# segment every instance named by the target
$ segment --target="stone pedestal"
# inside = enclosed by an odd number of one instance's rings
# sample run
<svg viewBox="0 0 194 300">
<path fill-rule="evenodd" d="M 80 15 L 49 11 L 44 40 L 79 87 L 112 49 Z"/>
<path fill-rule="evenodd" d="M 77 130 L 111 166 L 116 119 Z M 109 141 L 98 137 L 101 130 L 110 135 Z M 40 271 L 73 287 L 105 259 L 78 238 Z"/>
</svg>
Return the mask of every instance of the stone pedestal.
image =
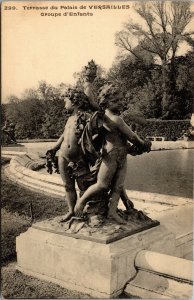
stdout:
<svg viewBox="0 0 194 300">
<path fill-rule="evenodd" d="M 166 228 L 162 225 L 146 230 L 107 244 L 98 241 L 86 240 L 69 236 L 62 234 L 58 234 L 31 227 L 28 231 L 17 237 L 16 242 L 18 269 L 26 274 L 55 283 L 67 288 L 85 293 L 97 298 L 113 298 L 122 292 L 127 282 L 135 276 L 136 270 L 134 264 L 135 258 L 138 252 L 145 249 L 162 253 L 173 255 L 175 251 L 175 238 L 174 234 L 168 232 Z"/>
</svg>

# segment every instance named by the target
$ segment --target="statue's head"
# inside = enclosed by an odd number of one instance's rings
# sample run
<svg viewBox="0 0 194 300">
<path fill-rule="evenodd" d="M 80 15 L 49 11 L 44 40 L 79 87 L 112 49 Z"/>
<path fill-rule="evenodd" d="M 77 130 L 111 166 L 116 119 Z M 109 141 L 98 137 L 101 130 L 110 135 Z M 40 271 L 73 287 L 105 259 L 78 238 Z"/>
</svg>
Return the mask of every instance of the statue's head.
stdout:
<svg viewBox="0 0 194 300">
<path fill-rule="evenodd" d="M 123 93 L 118 85 L 111 83 L 106 83 L 99 91 L 99 95 L 98 95 L 100 107 L 107 108 L 114 111 L 122 111 L 125 105 L 124 106 L 125 100 L 124 93 Z"/>
<path fill-rule="evenodd" d="M 84 75 L 83 73 L 85 81 L 92 82 L 93 82 L 97 75 L 97 66 L 94 61 L 95 60 L 91 60 L 90 63 L 89 61 L 87 66 L 85 66 L 84 71 Z"/>
<path fill-rule="evenodd" d="M 84 92 L 77 88 L 68 88 L 63 95 L 65 103 L 65 108 L 68 110 L 66 111 L 72 112 L 76 106 L 77 109 L 78 108 L 83 109 L 87 109 L 90 103 L 88 98 L 85 94 Z"/>
</svg>

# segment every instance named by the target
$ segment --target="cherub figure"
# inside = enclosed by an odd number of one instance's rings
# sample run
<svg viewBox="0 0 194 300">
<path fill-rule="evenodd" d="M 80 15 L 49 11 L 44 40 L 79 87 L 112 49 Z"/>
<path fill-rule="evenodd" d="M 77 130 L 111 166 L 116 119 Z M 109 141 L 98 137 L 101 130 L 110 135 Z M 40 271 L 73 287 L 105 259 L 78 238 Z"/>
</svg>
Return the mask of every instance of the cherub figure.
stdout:
<svg viewBox="0 0 194 300">
<path fill-rule="evenodd" d="M 91 106 L 93 110 L 99 110 L 100 108 L 98 104 L 97 97 L 98 99 L 98 93 L 94 85 L 94 82 L 97 76 L 97 66 L 93 59 L 91 60 L 85 68 L 84 77 L 84 83 L 83 85 L 84 89 L 84 93 L 88 96 L 90 103 Z M 129 211 L 134 208 L 134 206 L 133 202 L 129 199 L 125 190 L 124 188 L 121 192 L 121 198 L 126 209 Z M 134 152 L 137 152 L 131 149 L 131 154 L 133 155 Z"/>
<path fill-rule="evenodd" d="M 95 179 L 95 174 L 93 179 L 90 170 L 90 158 L 85 156 L 88 154 L 83 151 L 87 152 L 87 146 L 89 147 L 94 163 L 99 154 L 91 144 L 89 138 L 83 142 L 82 138 L 84 134 L 89 135 L 92 128 L 95 131 L 98 126 L 98 121 L 94 117 L 98 114 L 93 115 L 89 112 L 91 107 L 89 99 L 84 93 L 76 88 L 73 88 L 64 93 L 63 98 L 64 96 L 65 108 L 70 115 L 66 123 L 63 133 L 53 148 L 47 151 L 46 157 L 54 157 L 59 149 L 58 165 L 60 174 L 64 184 L 65 191 L 68 208 L 68 212 L 60 222 L 65 222 L 71 219 L 74 214 L 74 209 L 77 199 L 77 195 L 75 185 L 75 179 L 77 182 L 78 186 L 82 191 L 86 189 L 91 182 Z M 83 130 L 89 127 L 85 125 L 90 125 L 90 131 Z M 83 144 L 87 141 L 87 145 Z M 101 120 L 100 124 L 103 124 Z M 103 113 L 100 114 L 102 117 Z"/>
<path fill-rule="evenodd" d="M 103 191 L 110 191 L 110 199 L 108 217 L 113 219 L 119 223 L 125 223 L 123 219 L 117 214 L 117 208 L 119 199 L 122 191 L 124 191 L 124 184 L 127 167 L 127 155 L 131 150 L 129 142 L 141 149 L 142 153 L 150 151 L 151 146 L 150 142 L 146 142 L 133 132 L 130 128 L 119 115 L 123 105 L 123 95 L 120 91 L 119 87 L 112 84 L 107 84 L 102 89 L 99 95 L 100 103 L 99 101 L 100 106 L 106 106 L 104 119 L 105 137 L 105 143 L 102 152 L 102 161 L 98 173 L 96 183 L 90 186 L 76 203 L 75 210 L 76 216 L 82 216 L 84 207 L 89 199 L 94 196 Z"/>
</svg>

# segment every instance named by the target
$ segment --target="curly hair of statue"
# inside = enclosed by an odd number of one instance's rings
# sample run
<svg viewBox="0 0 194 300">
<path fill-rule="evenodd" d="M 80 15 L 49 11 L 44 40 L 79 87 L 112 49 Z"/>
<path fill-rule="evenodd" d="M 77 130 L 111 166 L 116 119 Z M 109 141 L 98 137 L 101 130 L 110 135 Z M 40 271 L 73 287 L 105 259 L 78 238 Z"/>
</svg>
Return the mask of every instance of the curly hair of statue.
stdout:
<svg viewBox="0 0 194 300">
<path fill-rule="evenodd" d="M 106 107 L 108 105 L 110 98 L 113 103 L 115 98 L 115 101 L 118 101 L 116 96 L 122 93 L 119 86 L 116 84 L 111 83 L 107 83 L 100 89 L 98 94 L 99 104 L 102 107 Z M 124 97 L 124 94 L 123 95 Z"/>
<path fill-rule="evenodd" d="M 71 102 L 73 106 L 77 106 L 79 108 L 85 108 L 89 106 L 90 104 L 89 100 L 87 96 L 84 92 L 77 88 L 70 88 L 64 93 L 64 97 L 68 97 Z"/>
</svg>

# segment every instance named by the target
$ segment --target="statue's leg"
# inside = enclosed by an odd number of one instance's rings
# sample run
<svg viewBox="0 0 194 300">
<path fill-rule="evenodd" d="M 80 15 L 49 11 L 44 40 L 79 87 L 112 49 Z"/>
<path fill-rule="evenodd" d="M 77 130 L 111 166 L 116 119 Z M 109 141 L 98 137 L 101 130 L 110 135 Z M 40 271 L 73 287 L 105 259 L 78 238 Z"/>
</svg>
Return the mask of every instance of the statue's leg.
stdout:
<svg viewBox="0 0 194 300">
<path fill-rule="evenodd" d="M 116 171 L 117 165 L 116 160 L 112 161 L 111 160 L 107 160 L 103 158 L 102 162 L 100 166 L 97 178 L 97 182 L 89 187 L 84 193 L 80 199 L 78 199 L 75 209 L 75 212 L 77 216 L 81 216 L 83 212 L 83 210 L 88 200 L 92 197 L 96 195 L 101 192 L 108 190 L 113 177 Z"/>
<path fill-rule="evenodd" d="M 59 156 L 59 162 L 58 160 L 60 174 L 63 181 L 64 186 L 65 190 L 66 201 L 68 206 L 68 213 L 62 218 L 61 222 L 65 222 L 69 220 L 74 214 L 74 210 L 76 203 L 77 199 L 77 195 L 75 187 L 75 180 L 70 177 L 67 166 L 68 166 L 68 161 L 63 157 Z"/>
<path fill-rule="evenodd" d="M 126 210 L 130 210 L 134 208 L 134 205 L 132 201 L 128 198 L 125 188 L 123 188 L 120 195 L 122 201 L 126 209 Z"/>
<path fill-rule="evenodd" d="M 114 179 L 114 183 L 112 186 L 110 201 L 108 214 L 108 218 L 112 218 L 113 219 L 117 222 L 122 224 L 127 223 L 118 215 L 117 210 L 118 204 L 121 193 L 123 191 L 124 187 L 124 183 L 126 174 L 127 166 L 127 162 L 126 158 L 123 162 L 122 167 L 120 167 L 115 175 Z"/>
</svg>

